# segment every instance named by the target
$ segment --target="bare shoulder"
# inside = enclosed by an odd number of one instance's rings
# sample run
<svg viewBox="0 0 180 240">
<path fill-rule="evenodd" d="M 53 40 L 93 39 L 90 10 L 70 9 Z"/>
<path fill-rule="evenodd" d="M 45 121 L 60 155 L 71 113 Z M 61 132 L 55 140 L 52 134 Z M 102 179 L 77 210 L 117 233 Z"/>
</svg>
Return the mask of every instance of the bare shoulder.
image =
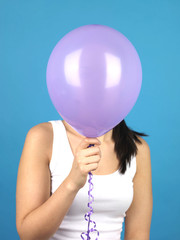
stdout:
<svg viewBox="0 0 180 240">
<path fill-rule="evenodd" d="M 48 161 L 49 161 L 51 154 L 52 145 L 53 139 L 53 133 L 52 124 L 49 122 L 44 122 L 36 125 L 29 129 L 29 130 L 26 137 L 26 141 L 35 143 L 39 146 L 38 147 L 42 148 L 43 152 L 46 154 Z"/>
<path fill-rule="evenodd" d="M 36 125 L 29 129 L 28 133 L 30 132 L 32 134 L 36 134 L 38 137 L 38 135 L 42 136 L 43 134 L 43 136 L 48 134 L 52 132 L 51 131 L 52 127 L 50 122 L 42 122 L 44 123 L 40 123 Z"/>
<path fill-rule="evenodd" d="M 136 157 L 137 165 L 137 171 L 143 170 L 142 171 L 146 170 L 143 168 L 149 169 L 151 164 L 150 165 L 151 160 L 150 155 L 150 148 L 148 144 L 145 139 L 141 138 L 143 137 L 138 136 L 138 139 L 142 142 L 140 143 L 136 142 L 137 150 L 138 150 L 137 153 Z"/>
<path fill-rule="evenodd" d="M 150 152 L 150 148 L 148 144 L 145 139 L 141 138 L 143 137 L 138 136 L 138 138 L 141 142 L 142 143 L 137 143 L 136 141 L 136 145 L 138 149 L 138 154 L 145 154 Z"/>
</svg>

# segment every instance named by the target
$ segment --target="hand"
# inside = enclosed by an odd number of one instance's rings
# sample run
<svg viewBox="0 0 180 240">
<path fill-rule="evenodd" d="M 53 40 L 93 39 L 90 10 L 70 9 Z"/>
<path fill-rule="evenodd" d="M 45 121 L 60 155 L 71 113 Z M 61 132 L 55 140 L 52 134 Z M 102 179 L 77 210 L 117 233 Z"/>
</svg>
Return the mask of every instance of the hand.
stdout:
<svg viewBox="0 0 180 240">
<path fill-rule="evenodd" d="M 84 138 L 80 143 L 76 149 L 75 155 L 71 170 L 68 176 L 68 181 L 72 184 L 74 188 L 78 190 L 84 186 L 87 180 L 87 177 L 89 172 L 97 169 L 101 158 L 101 151 L 99 145 L 100 147 L 101 142 L 96 138 Z M 88 148 L 89 144 L 93 144 L 95 145 Z"/>
</svg>

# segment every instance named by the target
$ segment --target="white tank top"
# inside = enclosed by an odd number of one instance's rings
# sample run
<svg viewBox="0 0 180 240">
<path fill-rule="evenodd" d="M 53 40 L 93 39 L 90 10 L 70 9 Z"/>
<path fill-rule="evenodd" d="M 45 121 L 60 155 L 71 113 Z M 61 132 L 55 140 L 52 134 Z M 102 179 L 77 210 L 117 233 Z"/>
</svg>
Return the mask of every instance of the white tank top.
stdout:
<svg viewBox="0 0 180 240">
<path fill-rule="evenodd" d="M 133 197 L 133 180 L 136 170 L 136 158 L 134 155 L 131 159 L 131 165 L 127 164 L 127 169 L 125 174 L 121 174 L 117 171 L 111 174 L 105 175 L 93 175 L 92 182 L 94 187 L 91 193 L 94 197 L 94 201 L 92 204 L 93 212 L 90 219 L 96 222 L 96 228 L 99 232 L 98 240 L 120 240 L 122 230 L 122 226 L 126 212 L 132 203 Z M 49 166 L 51 174 L 51 194 L 53 194 L 68 175 L 71 169 L 74 157 L 71 149 L 65 127 L 61 120 L 52 120 L 51 122 L 53 129 L 53 140 L 52 157 Z M 81 240 L 81 232 L 87 232 L 88 222 L 84 219 L 84 215 L 89 212 L 88 203 L 88 195 L 89 185 L 88 180 L 82 189 L 80 189 L 75 197 L 71 206 L 64 218 L 55 234 L 49 240 Z"/>
</svg>

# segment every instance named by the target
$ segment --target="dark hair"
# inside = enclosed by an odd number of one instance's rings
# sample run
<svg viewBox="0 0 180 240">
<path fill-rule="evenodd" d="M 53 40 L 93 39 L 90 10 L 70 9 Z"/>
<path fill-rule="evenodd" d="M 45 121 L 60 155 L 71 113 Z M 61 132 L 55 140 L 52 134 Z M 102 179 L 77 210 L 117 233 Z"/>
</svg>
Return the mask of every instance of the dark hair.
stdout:
<svg viewBox="0 0 180 240">
<path fill-rule="evenodd" d="M 122 120 L 120 123 L 113 128 L 112 137 L 113 140 L 115 144 L 114 146 L 114 150 L 119 161 L 119 172 L 122 174 L 124 174 L 126 170 L 126 166 L 128 162 L 130 166 L 130 164 L 132 155 L 136 155 L 138 150 L 135 142 L 142 144 L 142 143 L 138 137 L 136 136 L 148 136 L 147 134 L 134 131 L 126 125 L 125 120 Z"/>
</svg>

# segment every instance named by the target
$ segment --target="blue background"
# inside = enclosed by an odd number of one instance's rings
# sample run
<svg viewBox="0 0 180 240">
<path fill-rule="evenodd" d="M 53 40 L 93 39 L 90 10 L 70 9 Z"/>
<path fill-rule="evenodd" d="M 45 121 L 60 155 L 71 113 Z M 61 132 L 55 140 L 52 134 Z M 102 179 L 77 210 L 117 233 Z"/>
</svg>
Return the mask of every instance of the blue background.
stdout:
<svg viewBox="0 0 180 240">
<path fill-rule="evenodd" d="M 26 135 L 30 128 L 40 123 L 60 118 L 49 97 L 46 85 L 46 67 L 51 52 L 58 41 L 68 32 L 80 26 L 88 24 L 102 24 L 112 27 L 124 34 L 134 45 L 140 57 L 143 71 L 143 82 L 139 97 L 133 109 L 126 118 L 127 124 L 135 130 L 145 132 L 151 136 L 146 138 L 151 150 L 153 194 L 153 211 L 150 240 L 180 240 L 179 216 L 180 212 L 179 171 L 180 167 L 179 144 L 180 132 L 179 128 L 180 116 L 179 98 L 180 80 L 180 68 L 179 64 L 180 50 L 180 1 L 172 0 L 155 1 L 133 0 L 120 1 L 114 0 L 102 1 L 72 1 L 68 0 L 64 1 L 57 0 L 51 1 L 42 0 L 20 1 L 7 1 L 0 1 L 0 92 L 1 113 L 0 118 L 1 173 L 0 184 L 1 189 L 0 206 L 0 239 L 19 239 L 16 229 L 15 220 L 15 200 L 17 171 L 22 150 Z"/>
</svg>

